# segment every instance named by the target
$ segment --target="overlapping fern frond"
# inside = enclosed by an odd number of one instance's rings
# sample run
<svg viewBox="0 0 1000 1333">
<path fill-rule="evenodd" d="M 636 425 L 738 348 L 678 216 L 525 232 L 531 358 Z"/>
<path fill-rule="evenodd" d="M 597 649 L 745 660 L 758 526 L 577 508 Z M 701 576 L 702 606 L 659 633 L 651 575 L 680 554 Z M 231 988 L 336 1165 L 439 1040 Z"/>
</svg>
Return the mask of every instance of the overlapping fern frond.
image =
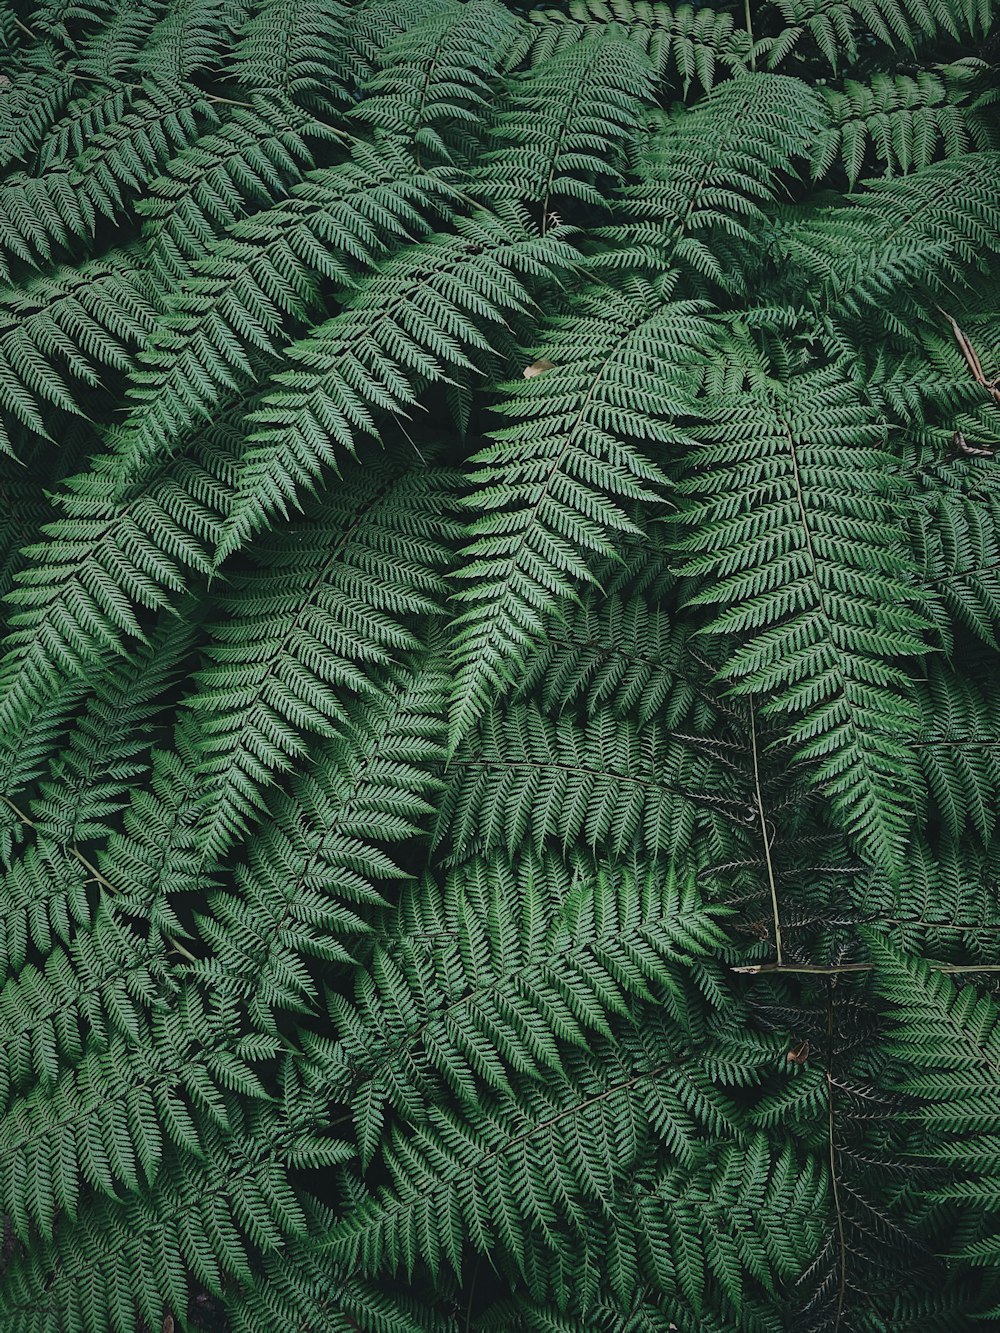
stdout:
<svg viewBox="0 0 1000 1333">
<path fill-rule="evenodd" d="M 0 0 L 0 1329 L 21 1333 L 773 1333 L 968 1333 L 1000 1318 L 996 978 L 1000 963 L 1000 505 L 1000 144 L 995 126 L 997 35 L 993 0 L 567 0 Z"/>
</svg>

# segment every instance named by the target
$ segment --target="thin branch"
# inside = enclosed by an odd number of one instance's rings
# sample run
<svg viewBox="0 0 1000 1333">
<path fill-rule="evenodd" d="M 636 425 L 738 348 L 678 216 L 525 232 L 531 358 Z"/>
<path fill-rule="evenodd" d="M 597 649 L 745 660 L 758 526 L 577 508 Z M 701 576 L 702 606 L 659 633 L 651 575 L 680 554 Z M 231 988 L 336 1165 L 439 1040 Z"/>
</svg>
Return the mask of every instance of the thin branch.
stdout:
<svg viewBox="0 0 1000 1333">
<path fill-rule="evenodd" d="M 464 1326 L 465 1333 L 470 1333 L 472 1326 L 472 1315 L 476 1288 L 478 1281 L 482 1257 L 480 1252 L 477 1256 L 470 1284 Z"/>
<path fill-rule="evenodd" d="M 774 935 L 777 964 L 780 968 L 783 961 L 783 950 L 777 891 L 771 855 L 771 839 L 768 833 L 762 798 L 757 741 L 753 703 L 751 698 L 749 707 L 753 769 L 757 811 L 761 828 L 772 909 Z"/>
</svg>

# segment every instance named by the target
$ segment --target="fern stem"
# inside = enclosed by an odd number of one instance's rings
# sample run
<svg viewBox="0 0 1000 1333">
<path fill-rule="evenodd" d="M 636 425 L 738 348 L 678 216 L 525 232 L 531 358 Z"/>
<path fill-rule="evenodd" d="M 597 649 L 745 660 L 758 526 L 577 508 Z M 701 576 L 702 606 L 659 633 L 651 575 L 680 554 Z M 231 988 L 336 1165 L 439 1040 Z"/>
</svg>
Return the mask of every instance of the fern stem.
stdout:
<svg viewBox="0 0 1000 1333">
<path fill-rule="evenodd" d="M 769 838 L 763 806 L 754 711 L 751 699 L 750 711 L 751 746 L 757 810 L 760 822 L 772 910 L 777 967 L 781 969 L 783 962 L 783 951 L 779 909 L 775 877 L 771 855 L 771 839 Z"/>
<path fill-rule="evenodd" d="M 794 975 L 798 974 L 831 977 L 851 973 L 868 972 L 873 970 L 874 965 L 870 963 L 856 963 L 835 965 L 791 964 L 768 963 L 730 967 L 729 971 L 734 974 L 746 975 L 777 974 Z M 1000 973 L 1000 965 L 952 964 L 932 962 L 928 964 L 931 970 L 947 974 Z"/>
<path fill-rule="evenodd" d="M 464 1333 L 470 1333 L 472 1326 L 472 1316 L 475 1292 L 478 1280 L 481 1265 L 482 1255 L 478 1254 L 476 1260 L 471 1279 L 467 1304 L 464 1327 Z"/>
<path fill-rule="evenodd" d="M 745 24 L 750 43 L 750 67 L 752 72 L 756 72 L 756 58 L 754 48 L 755 43 L 754 36 L 751 12 L 750 0 L 744 0 L 744 8 Z"/>
<path fill-rule="evenodd" d="M 834 1333 L 838 1333 L 842 1320 L 846 1291 L 846 1265 L 847 1253 L 844 1223 L 840 1200 L 837 1172 L 837 1157 L 835 1137 L 834 1088 L 832 1076 L 833 1042 L 834 1035 L 832 982 L 828 979 L 826 984 L 827 996 L 827 1064 L 826 1070 L 828 1119 L 828 1145 L 831 1188 L 835 1214 L 839 1253 L 839 1278 Z"/>
</svg>

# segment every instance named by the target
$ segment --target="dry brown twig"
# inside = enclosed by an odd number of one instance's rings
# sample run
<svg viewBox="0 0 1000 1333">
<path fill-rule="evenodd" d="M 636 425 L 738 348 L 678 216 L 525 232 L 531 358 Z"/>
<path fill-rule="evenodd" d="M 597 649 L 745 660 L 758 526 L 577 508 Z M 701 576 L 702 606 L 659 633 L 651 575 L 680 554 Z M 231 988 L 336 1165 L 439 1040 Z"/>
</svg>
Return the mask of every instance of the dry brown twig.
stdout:
<svg viewBox="0 0 1000 1333">
<path fill-rule="evenodd" d="M 983 387 L 996 403 L 1000 406 L 1000 375 L 991 380 L 987 380 L 984 373 L 978 356 L 968 337 L 960 327 L 952 316 L 938 306 L 937 308 L 949 323 L 965 360 L 969 367 L 976 382 Z"/>
<path fill-rule="evenodd" d="M 966 333 L 961 329 L 956 320 L 938 305 L 937 308 L 950 325 L 962 354 L 977 384 L 984 388 L 991 398 L 1000 406 L 1000 376 L 987 380 L 977 353 Z M 989 447 L 970 444 L 961 431 L 956 430 L 952 437 L 952 445 L 955 451 L 967 457 L 980 457 L 993 458 L 995 450 Z"/>
</svg>

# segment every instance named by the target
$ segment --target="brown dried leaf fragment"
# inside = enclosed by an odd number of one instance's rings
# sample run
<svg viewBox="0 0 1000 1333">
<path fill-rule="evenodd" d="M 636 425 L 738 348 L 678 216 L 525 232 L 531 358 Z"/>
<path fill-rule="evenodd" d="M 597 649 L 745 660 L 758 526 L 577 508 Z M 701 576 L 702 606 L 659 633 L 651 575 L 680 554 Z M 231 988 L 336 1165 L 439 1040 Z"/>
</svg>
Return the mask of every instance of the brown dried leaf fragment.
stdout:
<svg viewBox="0 0 1000 1333">
<path fill-rule="evenodd" d="M 523 371 L 523 378 L 532 378 L 555 368 L 555 364 L 548 360 L 543 358 L 537 360 L 526 367 Z"/>
</svg>

